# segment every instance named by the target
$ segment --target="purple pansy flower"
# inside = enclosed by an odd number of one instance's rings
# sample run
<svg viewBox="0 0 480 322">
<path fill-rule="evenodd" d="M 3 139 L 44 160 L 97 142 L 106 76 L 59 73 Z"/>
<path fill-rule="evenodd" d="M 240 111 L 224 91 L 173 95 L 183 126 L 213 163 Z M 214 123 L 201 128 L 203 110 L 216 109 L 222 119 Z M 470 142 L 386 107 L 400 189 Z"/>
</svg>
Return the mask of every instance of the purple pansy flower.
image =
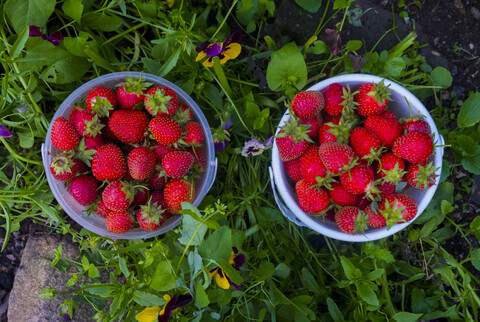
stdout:
<svg viewBox="0 0 480 322">
<path fill-rule="evenodd" d="M 30 25 L 29 28 L 29 36 L 32 37 L 40 37 L 45 40 L 50 41 L 54 46 L 58 46 L 61 39 L 62 40 L 63 38 L 63 34 L 59 31 L 57 31 L 53 33 L 49 36 L 47 36 L 41 32 L 39 27 L 34 25 Z"/>
<path fill-rule="evenodd" d="M 335 56 L 339 53 L 342 42 L 341 37 L 344 33 L 344 31 L 339 31 L 335 29 L 326 28 L 325 31 L 326 35 L 322 37 L 322 39 L 330 48 L 333 55 Z"/>
<path fill-rule="evenodd" d="M 172 312 L 190 303 L 193 299 L 190 294 L 179 295 L 177 294 L 171 297 L 167 293 L 163 297 L 166 302 L 162 309 L 158 306 L 146 308 L 138 314 L 136 316 L 137 321 L 144 322 L 154 322 L 152 321 L 166 322 L 170 319 Z"/>
<path fill-rule="evenodd" d="M 229 289 L 230 286 L 234 286 L 237 290 L 241 290 L 241 285 L 242 284 L 238 285 L 232 282 L 224 270 L 220 267 L 216 267 L 216 268 L 212 270 L 207 272 L 210 277 L 213 277 L 218 286 L 224 289 Z M 232 247 L 232 250 L 230 258 L 228 262 L 239 272 L 241 266 L 245 263 L 245 255 L 239 253 L 237 247 Z"/>
<path fill-rule="evenodd" d="M 222 151 L 226 148 L 229 143 L 230 139 L 230 134 L 228 130 L 233 124 L 230 119 L 225 123 L 222 123 L 222 126 L 220 132 L 218 131 L 212 134 L 214 134 L 214 138 L 213 138 L 215 153 L 217 153 Z"/>
<path fill-rule="evenodd" d="M 262 154 L 265 150 L 271 148 L 271 147 L 273 143 L 273 136 L 269 138 L 263 143 L 262 143 L 255 139 L 245 142 L 245 145 L 241 152 L 242 156 L 249 157 L 258 155 Z"/>
<path fill-rule="evenodd" d="M 240 54 L 241 50 L 241 45 L 237 42 L 239 42 L 242 36 L 241 31 L 235 31 L 223 42 L 210 43 L 209 41 L 205 41 L 196 48 L 197 54 L 196 61 L 204 60 L 202 64 L 207 67 L 213 67 L 213 57 L 219 57 L 221 65 L 230 59 L 234 59 Z"/>
<path fill-rule="evenodd" d="M 5 125 L 0 125 L 0 137 L 7 138 L 7 137 L 11 137 L 12 135 L 11 133 Z"/>
</svg>

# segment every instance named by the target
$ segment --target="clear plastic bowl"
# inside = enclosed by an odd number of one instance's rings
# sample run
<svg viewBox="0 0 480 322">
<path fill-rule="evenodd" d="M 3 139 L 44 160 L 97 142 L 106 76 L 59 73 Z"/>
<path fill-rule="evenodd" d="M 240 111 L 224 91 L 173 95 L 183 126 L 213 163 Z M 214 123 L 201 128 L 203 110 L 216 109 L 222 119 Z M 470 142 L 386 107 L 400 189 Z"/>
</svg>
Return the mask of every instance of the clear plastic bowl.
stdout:
<svg viewBox="0 0 480 322">
<path fill-rule="evenodd" d="M 434 135 L 435 151 L 433 157 L 434 165 L 438 167 L 435 185 L 425 190 L 416 189 L 411 187 L 404 192 L 415 198 L 418 204 L 418 211 L 414 219 L 406 223 L 394 224 L 390 229 L 384 228 L 369 229 L 363 234 L 352 235 L 342 232 L 333 221 L 321 218 L 316 219 L 302 211 L 298 204 L 294 185 L 290 183 L 289 178 L 283 167 L 275 141 L 273 146 L 272 157 L 272 164 L 270 170 L 271 182 L 277 204 L 284 215 L 291 221 L 300 226 L 305 226 L 323 235 L 339 240 L 353 242 L 362 242 L 375 240 L 387 237 L 396 233 L 405 228 L 415 220 L 425 209 L 431 200 L 439 184 L 442 165 L 443 151 L 444 139 L 438 132 L 436 125 L 424 105 L 409 91 L 393 81 L 376 76 L 364 74 L 348 74 L 328 78 L 307 89 L 320 91 L 332 83 L 349 84 L 352 90 L 358 89 L 362 84 L 371 82 L 378 83 L 383 80 L 386 85 L 392 90 L 391 99 L 387 108 L 395 113 L 398 118 L 410 116 L 407 100 L 410 105 L 413 115 L 424 115 Z M 287 110 L 280 122 L 277 131 L 289 120 L 290 116 Z"/>
<path fill-rule="evenodd" d="M 82 102 L 86 97 L 89 91 L 98 86 L 106 86 L 110 88 L 114 88 L 119 84 L 125 81 L 125 77 L 133 77 L 137 78 L 141 75 L 143 81 L 152 83 L 158 86 L 166 86 L 172 88 L 177 94 L 180 102 L 192 108 L 195 120 L 201 124 L 203 129 L 205 140 L 205 156 L 207 165 L 206 170 L 201 179 L 197 180 L 193 205 L 197 206 L 208 192 L 212 185 L 215 179 L 217 167 L 217 160 L 215 157 L 213 140 L 209 125 L 203 113 L 191 97 L 180 88 L 174 84 L 162 78 L 150 74 L 135 72 L 118 72 L 105 75 L 94 79 L 84 84 L 71 93 L 60 106 L 54 116 L 50 124 L 45 141 L 41 148 L 43 162 L 48 182 L 55 198 L 68 215 L 79 224 L 90 231 L 105 237 L 123 239 L 140 239 L 149 238 L 166 232 L 179 225 L 181 219 L 181 215 L 175 215 L 170 218 L 158 229 L 152 232 L 146 231 L 140 228 L 135 228 L 125 233 L 119 234 L 109 232 L 106 227 L 105 223 L 106 219 L 95 214 L 87 215 L 85 207 L 80 205 L 70 194 L 66 189 L 64 183 L 55 179 L 51 173 L 49 166 L 53 158 L 59 151 L 52 146 L 50 138 L 53 120 L 61 116 L 68 118 L 69 113 L 76 103 Z"/>
</svg>

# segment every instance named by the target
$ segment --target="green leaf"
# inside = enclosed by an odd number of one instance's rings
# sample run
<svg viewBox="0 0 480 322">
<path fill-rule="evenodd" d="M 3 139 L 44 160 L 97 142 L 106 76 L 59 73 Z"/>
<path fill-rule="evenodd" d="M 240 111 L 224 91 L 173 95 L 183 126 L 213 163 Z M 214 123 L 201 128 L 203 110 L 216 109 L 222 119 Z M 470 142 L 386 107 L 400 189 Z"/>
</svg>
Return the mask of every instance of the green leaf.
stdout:
<svg viewBox="0 0 480 322">
<path fill-rule="evenodd" d="M 118 16 L 109 15 L 104 13 L 93 12 L 89 12 L 82 16 L 82 25 L 94 30 L 109 32 L 118 30 L 123 23 L 123 19 Z"/>
<path fill-rule="evenodd" d="M 228 261 L 224 260 L 219 260 L 218 263 L 223 270 L 228 276 L 232 282 L 238 285 L 242 283 L 243 279 L 240 275 L 239 271 L 232 266 Z"/>
<path fill-rule="evenodd" d="M 121 257 L 119 259 L 119 267 L 121 271 L 127 279 L 129 277 L 130 273 L 126 264 L 126 262 L 125 258 Z"/>
<path fill-rule="evenodd" d="M 209 305 L 210 301 L 201 282 L 198 280 L 195 285 L 195 306 L 200 309 L 205 307 Z"/>
<path fill-rule="evenodd" d="M 446 215 L 454 210 L 454 205 L 453 207 L 452 203 L 446 200 L 442 200 L 441 203 L 441 211 L 443 215 Z"/>
<path fill-rule="evenodd" d="M 163 63 L 161 67 L 157 73 L 158 76 L 163 77 L 167 75 L 176 65 L 181 52 L 182 52 L 182 50 L 179 46 L 173 55 L 171 55 L 167 61 Z"/>
<path fill-rule="evenodd" d="M 435 86 L 439 86 L 443 88 L 447 88 L 451 86 L 452 84 L 453 79 L 450 72 L 446 69 L 444 67 L 438 66 L 432 70 L 431 75 L 433 81 Z"/>
<path fill-rule="evenodd" d="M 474 125 L 480 121 L 480 93 L 476 92 L 469 96 L 469 97 L 462 105 L 458 114 L 457 121 L 457 127 L 464 128 L 469 127 Z"/>
<path fill-rule="evenodd" d="M 432 218 L 424 224 L 423 223 L 422 228 L 419 233 L 419 237 L 421 238 L 425 238 L 431 235 L 432 232 L 437 228 L 439 224 L 437 218 Z"/>
<path fill-rule="evenodd" d="M 461 161 L 461 163 L 464 169 L 469 172 L 476 175 L 480 175 L 480 154 L 473 157 L 464 157 Z"/>
<path fill-rule="evenodd" d="M 17 134 L 19 139 L 19 143 L 20 147 L 28 149 L 32 147 L 34 143 L 34 137 L 33 133 L 29 130 L 25 131 L 19 131 L 15 133 Z"/>
<path fill-rule="evenodd" d="M 387 60 L 384 66 L 384 69 L 387 74 L 393 77 L 398 77 L 404 69 L 405 69 L 406 65 L 405 61 L 400 57 L 394 57 L 394 58 Z"/>
<path fill-rule="evenodd" d="M 279 263 L 275 268 L 275 275 L 281 277 L 282 279 L 286 279 L 290 274 L 291 270 L 289 266 L 288 265 L 284 263 Z"/>
<path fill-rule="evenodd" d="M 394 320 L 400 322 L 413 322 L 418 321 L 418 320 L 422 315 L 423 314 L 418 314 L 407 312 L 397 312 L 393 317 Z"/>
<path fill-rule="evenodd" d="M 65 84 L 72 83 L 80 79 L 83 75 L 89 71 L 92 66 L 93 65 L 84 58 L 71 55 L 69 55 L 63 59 L 57 61 L 45 70 L 40 76 L 40 78 L 45 80 L 45 81 L 57 84 Z"/>
<path fill-rule="evenodd" d="M 172 289 L 175 285 L 175 280 L 176 280 L 173 269 L 171 264 L 169 260 L 164 260 L 159 262 L 156 268 L 155 274 L 152 279 L 150 286 L 153 289 L 159 291 L 168 291 Z"/>
<path fill-rule="evenodd" d="M 480 229 L 480 216 L 478 216 L 473 219 L 473 220 L 470 224 L 470 228 L 472 231 L 476 231 Z"/>
<path fill-rule="evenodd" d="M 376 294 L 372 287 L 372 286 L 369 282 L 362 280 L 357 283 L 356 282 L 357 290 L 358 294 L 360 298 L 370 305 L 376 306 L 380 305 Z"/>
<path fill-rule="evenodd" d="M 354 280 L 356 277 L 356 270 L 357 268 L 351 263 L 349 259 L 344 256 L 342 256 L 340 257 L 341 261 L 341 264 L 346 277 L 350 280 Z"/>
<path fill-rule="evenodd" d="M 88 276 L 91 278 L 95 278 L 100 276 L 100 273 L 98 269 L 94 264 L 90 264 L 88 270 Z"/>
<path fill-rule="evenodd" d="M 17 39 L 10 49 L 9 51 L 9 55 L 11 59 L 15 59 L 21 52 L 24 48 L 27 40 L 28 40 L 29 36 L 29 28 L 30 27 L 26 26 L 25 27 L 19 35 Z"/>
<path fill-rule="evenodd" d="M 82 3 L 82 0 L 67 0 L 62 4 L 62 9 L 66 15 L 67 15 L 73 19 L 78 23 L 80 24 L 81 23 L 81 19 L 83 12 L 84 7 Z"/>
<path fill-rule="evenodd" d="M 465 156 L 475 156 L 480 153 L 479 152 L 479 147 L 477 143 L 470 136 L 464 135 L 458 135 L 455 140 L 457 147 L 457 148 L 461 149 L 462 155 Z"/>
<path fill-rule="evenodd" d="M 78 37 L 67 37 L 63 38 L 63 44 L 65 47 L 71 54 L 82 57 L 89 57 L 85 52 L 85 48 L 92 48 L 96 49 L 97 45 L 96 41 L 92 37 L 91 35 L 85 32 L 81 31 Z"/>
<path fill-rule="evenodd" d="M 341 322 L 345 321 L 343 316 L 337 305 L 334 301 L 334 300 L 329 297 L 326 299 L 328 310 L 332 319 L 336 322 Z"/>
<path fill-rule="evenodd" d="M 133 300 L 138 304 L 145 307 L 149 307 L 160 306 L 164 305 L 166 301 L 158 296 L 153 294 L 142 291 L 136 290 L 133 293 Z"/>
<path fill-rule="evenodd" d="M 477 259 L 473 259 L 471 262 L 474 267 L 479 271 L 480 271 L 480 249 L 475 249 L 471 250 L 469 257 L 474 258 L 479 258 Z"/>
<path fill-rule="evenodd" d="M 304 281 L 305 284 L 310 291 L 317 295 L 322 293 L 322 291 L 316 280 L 311 273 L 307 268 L 303 267 L 301 271 L 302 273 L 302 277 Z"/>
<path fill-rule="evenodd" d="M 65 286 L 68 287 L 75 285 L 78 280 L 78 276 L 75 272 L 66 284 Z"/>
<path fill-rule="evenodd" d="M 16 33 L 19 34 L 26 26 L 35 25 L 41 28 L 45 26 L 50 16 L 53 12 L 55 8 L 56 2 L 55 0 L 7 0 L 5 3 L 5 13 L 12 25 Z"/>
<path fill-rule="evenodd" d="M 30 37 L 27 41 L 25 45 L 26 51 L 24 62 L 19 63 L 19 68 L 22 70 L 29 70 L 35 72 L 39 72 L 45 66 L 53 64 L 58 61 L 67 57 L 68 57 L 68 52 L 62 48 L 54 46 L 51 42 L 46 41 L 39 37 Z"/>
<path fill-rule="evenodd" d="M 275 270 L 275 267 L 273 263 L 267 262 L 259 266 L 252 274 L 257 277 L 256 278 L 256 282 L 263 281 L 272 276 Z"/>
<path fill-rule="evenodd" d="M 308 11 L 312 13 L 316 13 L 320 8 L 322 4 L 322 1 L 320 0 L 295 0 L 295 1 L 299 6 Z"/>
<path fill-rule="evenodd" d="M 333 9 L 344 9 L 348 7 L 354 0 L 335 0 L 333 7 Z"/>
<path fill-rule="evenodd" d="M 181 232 L 181 236 L 178 240 L 181 244 L 186 245 L 198 245 L 203 242 L 205 234 L 207 230 L 206 226 L 199 224 L 199 222 L 188 215 L 184 215 L 182 219 Z"/>
<path fill-rule="evenodd" d="M 319 40 L 318 40 L 313 43 L 313 46 L 310 46 L 307 51 L 307 52 L 315 54 L 320 54 L 324 53 L 329 52 L 330 49 L 329 48 L 323 41 Z"/>
<path fill-rule="evenodd" d="M 200 244 L 198 251 L 201 256 L 206 259 L 210 259 L 218 263 L 218 261 L 223 260 L 228 261 L 231 255 L 232 251 L 232 246 L 231 233 L 230 229 L 226 226 L 222 226 L 221 228 L 214 232 L 209 236 L 207 240 Z"/>
<path fill-rule="evenodd" d="M 358 40 L 351 40 L 347 42 L 346 46 L 346 50 L 349 51 L 355 51 L 361 48 L 363 44 L 362 41 Z"/>
<path fill-rule="evenodd" d="M 377 269 L 367 274 L 366 279 L 373 281 L 377 280 L 384 274 L 385 270 L 383 269 Z"/>
<path fill-rule="evenodd" d="M 203 263 L 202 258 L 198 253 L 196 248 L 195 250 L 191 251 L 189 251 L 188 256 L 188 262 L 193 276 L 197 276 L 196 275 L 203 267 Z"/>
<path fill-rule="evenodd" d="M 289 86 L 293 86 L 300 90 L 306 85 L 307 79 L 307 68 L 303 56 L 294 42 L 285 45 L 279 50 L 272 53 L 271 61 L 268 64 L 266 77 L 269 88 L 274 91 L 281 89 L 286 90 Z"/>
</svg>

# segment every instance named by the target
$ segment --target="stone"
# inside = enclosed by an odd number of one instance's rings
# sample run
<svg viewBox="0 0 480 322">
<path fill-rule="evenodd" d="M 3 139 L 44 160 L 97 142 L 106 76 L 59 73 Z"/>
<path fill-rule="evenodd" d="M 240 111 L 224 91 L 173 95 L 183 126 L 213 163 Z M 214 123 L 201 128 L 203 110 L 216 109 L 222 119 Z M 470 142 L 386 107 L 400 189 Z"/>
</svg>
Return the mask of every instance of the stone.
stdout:
<svg viewBox="0 0 480 322">
<path fill-rule="evenodd" d="M 67 289 L 65 286 L 71 275 L 56 269 L 47 258 L 53 258 L 54 250 L 60 245 L 62 245 L 63 254 L 69 258 L 76 259 L 79 254 L 78 246 L 73 243 L 69 237 L 52 234 L 51 235 L 31 236 L 28 240 L 25 247 L 19 268 L 16 273 L 12 290 L 10 294 L 8 312 L 8 320 L 11 322 L 17 322 L 64 321 L 64 317 L 59 317 L 60 310 L 59 307 L 65 300 L 69 298 L 68 295 L 60 295 L 53 299 L 43 299 L 37 297 L 43 293 L 40 287 L 48 288 L 53 286 L 58 291 L 71 291 L 75 289 L 75 286 Z M 80 303 L 79 308 L 74 311 L 74 315 L 72 321 L 91 321 L 93 313 L 90 307 L 86 304 Z"/>
</svg>

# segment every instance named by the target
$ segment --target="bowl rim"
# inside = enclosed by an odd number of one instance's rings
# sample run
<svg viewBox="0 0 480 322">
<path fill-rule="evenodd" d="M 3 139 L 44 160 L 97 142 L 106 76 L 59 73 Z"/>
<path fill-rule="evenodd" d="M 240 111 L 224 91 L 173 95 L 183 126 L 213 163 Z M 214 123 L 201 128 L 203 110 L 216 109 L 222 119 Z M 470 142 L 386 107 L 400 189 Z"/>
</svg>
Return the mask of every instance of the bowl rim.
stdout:
<svg viewBox="0 0 480 322">
<path fill-rule="evenodd" d="M 50 152 L 54 149 L 50 140 L 53 121 L 64 113 L 68 108 L 73 108 L 73 104 L 79 101 L 79 99 L 85 97 L 89 90 L 106 83 L 117 81 L 119 85 L 127 77 L 134 77 L 138 78 L 141 75 L 143 81 L 151 82 L 155 86 L 166 86 L 171 88 L 176 92 L 180 99 L 193 109 L 194 114 L 204 129 L 206 145 L 206 153 L 205 153 L 207 169 L 202 180 L 202 186 L 197 192 L 194 200 L 191 204 L 198 206 L 211 187 L 216 176 L 217 164 L 214 151 L 213 138 L 208 122 L 203 112 L 197 104 L 183 89 L 171 82 L 161 77 L 148 73 L 131 71 L 109 73 L 92 79 L 78 87 L 65 98 L 57 109 L 50 122 L 45 141 L 42 145 L 42 157 L 46 175 L 49 186 L 55 198 L 62 208 L 73 220 L 86 229 L 94 233 L 104 237 L 120 239 L 144 239 L 154 237 L 158 235 L 163 234 L 179 225 L 183 215 L 175 215 L 168 219 L 163 226 L 152 232 L 137 228 L 121 234 L 111 233 L 105 228 L 93 224 L 87 220 L 86 215 L 80 214 L 76 214 L 62 196 L 57 185 L 57 181 L 50 172 L 49 167 L 51 160 L 53 156 Z M 118 85 L 107 85 L 112 88 Z M 102 222 L 106 219 L 102 218 Z"/>
<path fill-rule="evenodd" d="M 275 139 L 272 150 L 272 164 L 274 180 L 276 187 L 271 187 L 277 190 L 286 205 L 299 220 L 309 228 L 321 234 L 338 240 L 352 242 L 363 242 L 381 239 L 392 235 L 402 230 L 412 223 L 418 218 L 428 205 L 432 198 L 438 186 L 442 169 L 443 147 L 435 146 L 434 162 L 436 167 L 438 167 L 436 181 L 434 185 L 426 190 L 423 199 L 418 204 L 418 210 L 416 215 L 411 221 L 399 224 L 395 224 L 388 230 L 385 228 L 370 229 L 364 234 L 348 234 L 339 230 L 335 230 L 323 224 L 301 210 L 296 201 L 288 192 L 285 184 L 289 184 L 282 179 L 281 168 L 281 161 Z M 410 106 L 418 108 L 419 114 L 425 115 L 425 119 L 429 124 L 434 135 L 436 140 L 443 141 L 443 137 L 440 135 L 433 119 L 428 111 L 418 98 L 405 88 L 392 80 L 378 76 L 366 74 L 345 74 L 328 78 L 313 85 L 305 90 L 315 90 L 319 91 L 333 83 L 349 84 L 350 82 L 359 83 L 366 83 L 371 82 L 378 83 L 383 80 L 385 85 L 390 89 L 399 93 L 409 102 Z M 287 110 L 277 126 L 276 135 L 280 129 L 280 126 L 289 120 L 289 111 Z"/>
</svg>

